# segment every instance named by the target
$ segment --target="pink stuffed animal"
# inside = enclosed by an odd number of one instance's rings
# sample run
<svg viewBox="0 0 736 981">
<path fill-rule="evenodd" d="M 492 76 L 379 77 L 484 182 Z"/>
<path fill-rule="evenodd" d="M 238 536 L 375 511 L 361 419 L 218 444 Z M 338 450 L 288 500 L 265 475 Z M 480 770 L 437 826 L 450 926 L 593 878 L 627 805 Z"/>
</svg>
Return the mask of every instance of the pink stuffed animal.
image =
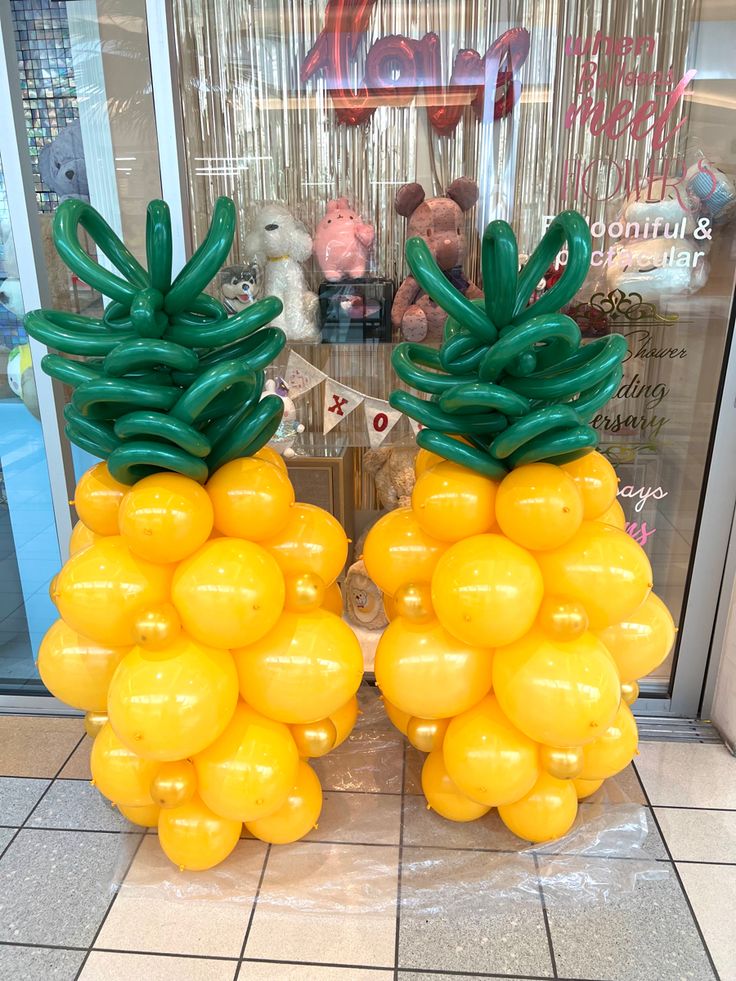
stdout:
<svg viewBox="0 0 736 981">
<path fill-rule="evenodd" d="M 337 282 L 347 278 L 358 279 L 365 277 L 367 255 L 374 241 L 374 227 L 362 220 L 355 210 L 349 207 L 347 198 L 343 197 L 328 202 L 326 213 L 317 226 L 314 238 L 314 251 L 323 274 L 328 281 Z"/>
</svg>

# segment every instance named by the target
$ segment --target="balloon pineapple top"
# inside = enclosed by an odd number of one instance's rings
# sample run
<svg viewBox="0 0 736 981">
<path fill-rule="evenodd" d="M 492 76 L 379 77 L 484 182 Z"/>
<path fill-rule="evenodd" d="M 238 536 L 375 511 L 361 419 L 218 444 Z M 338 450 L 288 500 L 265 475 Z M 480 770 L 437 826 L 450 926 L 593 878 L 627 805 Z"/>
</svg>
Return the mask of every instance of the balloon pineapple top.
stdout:
<svg viewBox="0 0 736 981">
<path fill-rule="evenodd" d="M 471 301 L 461 294 L 440 270 L 422 238 L 411 238 L 405 247 L 408 263 L 421 288 L 449 314 L 439 350 L 409 342 L 396 347 L 391 362 L 402 381 L 431 397 L 428 401 L 401 390 L 393 391 L 389 402 L 424 426 L 416 438 L 420 446 L 498 480 L 516 466 L 539 461 L 570 462 L 596 447 L 599 437 L 589 421 L 617 390 L 623 374 L 621 364 L 628 347 L 623 337 L 615 334 L 581 346 L 581 331 L 571 318 L 557 311 L 576 294 L 587 274 L 591 255 L 590 232 L 579 213 L 567 210 L 556 217 L 522 271 L 518 272 L 518 245 L 508 223 L 498 220 L 487 225 L 482 242 L 482 264 L 485 298 Z M 528 302 L 539 280 L 566 244 L 568 261 L 559 280 L 531 306 Z"/>
<path fill-rule="evenodd" d="M 286 340 L 281 330 L 265 326 L 281 312 L 281 301 L 269 296 L 229 319 L 222 303 L 202 292 L 219 270 L 231 248 L 235 227 L 235 207 L 228 197 L 217 199 L 208 235 L 172 283 L 172 229 L 168 206 L 162 201 L 151 201 L 147 208 L 146 247 L 148 269 L 144 269 L 96 210 L 81 200 L 64 201 L 56 213 L 53 230 L 54 243 L 65 264 L 86 283 L 112 299 L 101 320 L 49 309 L 30 312 L 24 320 L 28 333 L 49 346 L 83 360 L 47 355 L 42 362 L 43 371 L 73 387 L 72 401 L 65 407 L 66 435 L 74 442 L 98 457 L 107 458 L 110 472 L 118 481 L 129 484 L 156 471 L 173 470 L 203 483 L 213 471 L 235 457 L 253 454 L 271 438 L 280 421 L 284 405 L 277 395 L 262 397 L 263 369 L 282 349 Z M 103 268 L 85 252 L 78 238 L 81 225 L 120 275 Z"/>
</svg>

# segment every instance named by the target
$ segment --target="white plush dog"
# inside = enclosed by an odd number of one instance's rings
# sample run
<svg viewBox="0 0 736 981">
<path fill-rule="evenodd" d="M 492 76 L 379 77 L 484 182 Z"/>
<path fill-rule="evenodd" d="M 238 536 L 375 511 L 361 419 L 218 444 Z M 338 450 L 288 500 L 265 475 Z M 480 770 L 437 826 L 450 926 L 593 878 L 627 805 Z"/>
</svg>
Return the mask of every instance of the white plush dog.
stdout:
<svg viewBox="0 0 736 981">
<path fill-rule="evenodd" d="M 281 328 L 289 340 L 304 343 L 315 343 L 321 339 L 317 322 L 318 310 L 318 297 L 308 290 L 301 264 L 311 256 L 313 241 L 304 226 L 281 204 L 268 204 L 257 214 L 253 228 L 247 236 L 244 244 L 246 253 L 258 256 L 264 270 L 263 294 L 279 297 L 283 304 L 283 313 L 273 321 L 273 325 Z"/>
</svg>

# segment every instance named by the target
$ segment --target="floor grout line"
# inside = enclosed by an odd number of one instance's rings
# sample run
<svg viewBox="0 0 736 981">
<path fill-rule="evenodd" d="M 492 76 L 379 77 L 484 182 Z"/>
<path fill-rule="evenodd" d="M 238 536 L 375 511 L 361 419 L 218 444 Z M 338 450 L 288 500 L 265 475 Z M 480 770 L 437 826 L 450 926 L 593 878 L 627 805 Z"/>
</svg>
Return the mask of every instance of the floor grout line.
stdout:
<svg viewBox="0 0 736 981">
<path fill-rule="evenodd" d="M 706 807 L 691 805 L 665 804 L 654 804 L 647 805 L 653 809 L 674 810 L 711 811 L 721 813 L 732 813 L 736 814 L 736 808 L 716 807 Z"/>
<path fill-rule="evenodd" d="M 95 943 L 101 932 L 113 906 L 117 897 L 122 889 L 126 878 L 142 844 L 146 837 L 145 833 L 141 833 L 139 841 L 121 877 L 119 886 L 115 891 L 99 924 L 80 966 L 78 971 L 75 976 L 74 981 L 78 981 L 83 971 L 91 953 Z"/>
<path fill-rule="evenodd" d="M 236 981 L 238 975 L 240 971 L 240 966 L 243 961 L 257 906 L 265 876 L 271 852 L 273 846 L 269 843 L 267 846 L 261 871 L 254 896 L 239 956 L 233 981 Z"/>
<path fill-rule="evenodd" d="M 405 742 L 402 755 L 401 796 L 398 853 L 397 883 L 396 906 L 394 961 L 394 981 L 399 981 L 399 965 L 400 943 L 402 877 L 404 842 L 405 818 L 405 808 L 406 800 L 405 787 L 407 764 L 408 745 Z"/>
<path fill-rule="evenodd" d="M 228 956 L 226 955 L 189 953 L 154 950 L 137 950 L 109 947 L 95 947 L 89 949 L 87 953 L 102 953 L 125 954 L 135 956 L 157 957 L 168 958 L 179 958 L 179 959 L 232 962 L 237 969 L 239 962 L 237 955 Z"/>
<path fill-rule="evenodd" d="M 53 777 L 49 778 L 41 778 L 49 780 L 48 784 L 39 797 L 14 834 L 5 846 L 0 852 L 0 861 L 1 861 L 22 830 L 26 829 L 26 824 L 50 790 L 54 782 L 86 737 L 86 733 L 82 733 L 79 739 L 65 759 Z"/>
<path fill-rule="evenodd" d="M 544 924 L 547 939 L 553 977 L 557 980 L 558 974 L 554 946 L 543 887 L 542 877 L 540 873 L 539 856 L 536 852 L 532 854 L 535 869 Z"/>
<path fill-rule="evenodd" d="M 635 763 L 632 763 L 633 767 L 651 811 L 653 821 L 661 838 L 663 845 L 671 863 L 673 872 L 675 876 L 706 954 L 710 966 L 716 979 L 720 977 L 702 930 L 676 864 L 673 859 L 669 845 L 660 825 L 655 811 L 651 804 L 648 793 L 639 773 Z"/>
</svg>

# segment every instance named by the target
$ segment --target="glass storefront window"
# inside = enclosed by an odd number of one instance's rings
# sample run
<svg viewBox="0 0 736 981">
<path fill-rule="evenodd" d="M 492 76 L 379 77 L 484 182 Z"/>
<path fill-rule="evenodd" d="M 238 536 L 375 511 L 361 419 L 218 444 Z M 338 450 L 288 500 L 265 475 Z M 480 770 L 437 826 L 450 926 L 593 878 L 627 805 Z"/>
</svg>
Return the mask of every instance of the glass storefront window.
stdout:
<svg viewBox="0 0 736 981">
<path fill-rule="evenodd" d="M 49 595 L 49 583 L 60 567 L 60 557 L 31 354 L 22 325 L 24 310 L 2 166 L 0 160 L 0 695 L 20 692 L 31 695 L 45 692 L 34 662 L 43 635 L 57 616 Z"/>
<path fill-rule="evenodd" d="M 410 421 L 394 419 L 384 406 L 395 380 L 390 367 L 391 347 L 401 339 L 431 340 L 435 327 L 424 311 L 390 317 L 391 298 L 407 277 L 403 249 L 408 227 L 442 251 L 448 278 L 471 292 L 481 281 L 478 234 L 492 217 L 511 221 L 523 251 L 532 250 L 553 214 L 576 207 L 590 223 L 594 251 L 592 271 L 570 310 L 589 340 L 614 331 L 626 335 L 630 350 L 621 389 L 595 420 L 603 450 L 617 467 L 628 530 L 650 554 L 660 594 L 678 619 L 685 600 L 728 331 L 736 264 L 736 76 L 731 53 L 736 42 L 736 12 L 716 0 L 659 5 L 604 4 L 596 0 L 406 2 L 368 1 L 174 0 L 176 40 L 193 247 L 201 240 L 216 196 L 229 193 L 240 211 L 239 236 L 219 289 L 244 304 L 259 273 L 267 285 L 287 246 L 270 253 L 261 235 L 265 205 L 275 202 L 288 209 L 268 224 L 302 223 L 315 241 L 311 255 L 295 246 L 292 287 L 319 298 L 316 343 L 307 344 L 292 319 L 292 344 L 274 370 L 291 386 L 296 418 L 305 428 L 293 444 L 300 457 L 351 454 L 356 535 L 373 520 L 382 501 L 374 477 L 381 467 L 365 454 L 412 445 Z M 367 262 L 328 275 L 323 242 L 332 207 L 342 220 L 374 226 L 370 248 L 353 247 Z M 672 657 L 651 680 L 650 688 L 667 688 L 673 669 Z M 417 210 L 421 196 L 443 199 L 438 211 Z M 559 271 L 562 255 L 538 288 L 549 288 Z M 422 186 L 399 194 L 407 182 Z"/>
</svg>

